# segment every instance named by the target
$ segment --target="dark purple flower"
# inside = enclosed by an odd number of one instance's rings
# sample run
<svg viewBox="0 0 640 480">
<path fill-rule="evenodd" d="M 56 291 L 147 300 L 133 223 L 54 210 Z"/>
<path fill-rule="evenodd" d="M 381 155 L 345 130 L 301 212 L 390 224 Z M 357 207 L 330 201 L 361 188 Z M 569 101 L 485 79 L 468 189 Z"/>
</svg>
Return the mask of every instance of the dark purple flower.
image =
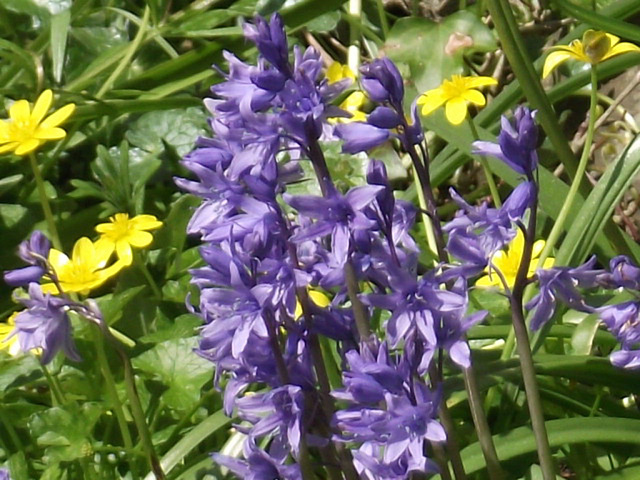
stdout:
<svg viewBox="0 0 640 480">
<path fill-rule="evenodd" d="M 368 64 L 363 65 L 360 69 L 362 76 L 361 83 L 368 96 L 374 101 L 382 103 L 387 101 L 397 110 L 402 110 L 402 104 L 404 96 L 404 87 L 403 80 L 395 64 L 388 57 L 375 60 Z"/>
<path fill-rule="evenodd" d="M 610 262 L 610 274 L 603 275 L 600 283 L 607 288 L 625 288 L 629 289 L 640 290 L 640 269 L 629 257 L 622 255 L 613 258 Z"/>
<path fill-rule="evenodd" d="M 18 254 L 20 258 L 29 264 L 29 266 L 5 272 L 4 277 L 5 282 L 11 286 L 25 286 L 33 282 L 38 283 L 47 270 L 47 260 L 51 244 L 47 237 L 41 232 L 37 230 L 31 234 L 28 240 L 21 242 L 18 248 Z"/>
<path fill-rule="evenodd" d="M 76 350 L 71 335 L 71 326 L 67 311 L 70 302 L 63 298 L 43 293 L 38 284 L 33 283 L 29 284 L 29 298 L 19 298 L 18 300 L 28 308 L 15 317 L 15 328 L 11 335 L 17 335 L 21 350 L 26 352 L 36 348 L 42 348 L 42 355 L 41 360 L 43 364 L 49 363 L 58 351 L 62 350 L 67 357 L 75 361 L 80 361 L 81 359 Z"/>
<path fill-rule="evenodd" d="M 243 29 L 245 37 L 255 43 L 261 55 L 274 66 L 284 73 L 290 73 L 288 55 L 289 57 L 288 44 L 284 28 L 284 24 L 280 15 L 276 13 L 271 18 L 270 22 L 259 16 L 254 17 L 254 25 L 249 24 L 245 24 Z"/>
<path fill-rule="evenodd" d="M 473 153 L 492 156 L 500 159 L 517 172 L 530 177 L 537 166 L 538 159 L 536 150 L 538 139 L 538 129 L 534 120 L 536 112 L 520 105 L 515 111 L 513 124 L 503 115 L 501 123 L 502 128 L 498 138 L 498 144 L 484 141 L 477 141 L 473 143 Z"/>
</svg>

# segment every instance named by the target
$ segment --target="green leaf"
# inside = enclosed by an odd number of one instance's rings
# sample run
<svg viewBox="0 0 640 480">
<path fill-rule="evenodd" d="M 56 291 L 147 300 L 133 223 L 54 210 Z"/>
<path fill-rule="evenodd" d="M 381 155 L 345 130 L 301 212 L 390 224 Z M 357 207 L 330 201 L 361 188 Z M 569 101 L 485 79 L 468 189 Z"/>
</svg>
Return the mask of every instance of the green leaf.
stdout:
<svg viewBox="0 0 640 480">
<path fill-rule="evenodd" d="M 590 254 L 597 237 L 610 217 L 619 200 L 626 190 L 640 168 L 640 138 L 636 137 L 626 149 L 617 161 L 609 165 L 605 173 L 586 199 L 571 225 L 559 251 L 555 257 L 557 265 L 579 265 Z"/>
<path fill-rule="evenodd" d="M 52 58 L 53 76 L 56 83 L 60 83 L 61 82 L 64 65 L 66 47 L 71 17 L 70 9 L 66 9 L 52 16 L 51 23 L 51 40 Z"/>
<path fill-rule="evenodd" d="M 28 354 L 17 357 L 11 357 L 7 356 L 0 357 L 0 398 L 13 389 L 23 385 L 41 377 L 42 375 L 38 361 L 33 355 Z"/>
<path fill-rule="evenodd" d="M 104 319 L 107 325 L 112 325 L 118 321 L 122 317 L 125 307 L 142 291 L 147 287 L 142 285 L 140 286 L 132 287 L 115 294 L 108 294 L 96 299 L 97 302 Z"/>
<path fill-rule="evenodd" d="M 640 429 L 640 420 L 604 417 L 590 418 L 572 418 L 552 420 L 545 422 L 551 448 L 557 448 L 564 445 L 580 444 L 588 442 L 601 443 L 621 443 L 635 445 L 640 445 L 640 437 L 638 433 Z M 506 433 L 493 436 L 499 461 L 503 462 L 536 452 L 535 440 L 531 428 L 529 426 L 516 428 Z M 475 443 L 462 450 L 461 454 L 466 473 L 471 474 L 481 471 L 485 468 L 485 462 L 479 444 Z M 434 479 L 441 479 L 438 474 Z"/>
<path fill-rule="evenodd" d="M 206 115 L 203 108 L 195 108 L 150 112 L 142 115 L 130 128 L 126 134 L 127 140 L 132 144 L 146 151 L 158 155 L 165 150 L 164 142 L 172 146 L 181 157 L 193 149 L 195 140 L 199 136 L 205 135 L 207 131 Z"/>
<path fill-rule="evenodd" d="M 36 440 L 38 445 L 45 448 L 49 463 L 54 464 L 63 461 L 71 461 L 91 455 L 93 451 L 91 443 L 91 434 L 96 423 L 102 412 L 102 405 L 91 402 L 84 402 L 82 406 L 70 405 L 63 407 L 54 407 L 32 416 L 29 422 L 29 427 L 32 435 Z"/>
<path fill-rule="evenodd" d="M 421 92 L 437 87 L 443 80 L 455 73 L 462 73 L 464 69 L 463 55 L 475 52 L 485 52 L 495 50 L 498 46 L 491 31 L 476 14 L 466 11 L 460 11 L 446 17 L 439 23 L 423 18 L 411 17 L 399 19 L 391 29 L 383 50 L 399 67 L 406 66 L 404 78 L 406 82 L 410 82 L 410 90 Z M 410 102 L 415 96 L 408 92 L 407 96 Z"/>
<path fill-rule="evenodd" d="M 197 337 L 174 339 L 159 344 L 147 351 L 132 360 L 133 365 L 153 378 L 162 381 L 169 389 L 162 395 L 166 405 L 177 410 L 186 411 L 190 410 L 199 400 L 202 386 L 212 379 L 213 369 L 211 363 L 196 355 L 193 350 L 197 345 Z"/>
<path fill-rule="evenodd" d="M 181 438 L 161 459 L 161 465 L 165 473 L 169 473 L 177 465 L 193 450 L 202 442 L 207 438 L 222 429 L 227 427 L 232 423 L 233 419 L 226 416 L 221 409 L 199 423 L 190 431 Z M 144 480 L 153 480 L 155 477 L 153 473 L 149 473 Z"/>
<path fill-rule="evenodd" d="M 24 452 L 19 452 L 12 455 L 9 459 L 8 464 L 12 480 L 30 480 L 30 478 L 27 465 L 28 465 Z"/>
<path fill-rule="evenodd" d="M 167 326 L 163 327 L 159 327 L 157 331 L 139 338 L 139 341 L 145 343 L 159 343 L 173 339 L 182 338 L 192 338 L 197 332 L 198 327 L 202 326 L 202 320 L 194 314 L 184 314 L 176 318 Z"/>
</svg>

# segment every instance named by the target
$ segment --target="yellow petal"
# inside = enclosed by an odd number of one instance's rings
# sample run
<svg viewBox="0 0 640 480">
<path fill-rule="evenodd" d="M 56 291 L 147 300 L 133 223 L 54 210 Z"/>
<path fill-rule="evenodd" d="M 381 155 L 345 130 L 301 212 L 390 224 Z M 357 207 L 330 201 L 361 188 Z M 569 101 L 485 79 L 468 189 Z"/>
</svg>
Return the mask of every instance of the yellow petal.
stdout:
<svg viewBox="0 0 640 480">
<path fill-rule="evenodd" d="M 315 290 L 309 290 L 309 296 L 312 301 L 318 306 L 323 308 L 328 306 L 330 303 L 330 299 L 323 293 L 319 291 Z"/>
<path fill-rule="evenodd" d="M 36 149 L 40 146 L 42 142 L 34 138 L 32 138 L 20 143 L 15 150 L 15 154 L 21 156 L 30 153 Z"/>
<path fill-rule="evenodd" d="M 22 99 L 15 102 L 13 104 L 10 108 L 9 113 L 10 116 L 13 121 L 18 123 L 28 123 L 30 119 L 30 109 L 29 104 L 26 100 Z"/>
<path fill-rule="evenodd" d="M 0 143 L 5 143 L 11 141 L 10 135 L 9 122 L 2 120 L 0 120 Z"/>
<path fill-rule="evenodd" d="M 537 267 L 539 268 L 548 269 L 553 267 L 555 262 L 555 258 L 550 257 L 545 260 L 542 267 Z"/>
<path fill-rule="evenodd" d="M 328 68 L 325 75 L 329 83 L 334 83 L 342 79 L 342 65 L 338 62 L 333 62 Z"/>
<path fill-rule="evenodd" d="M 39 124 L 43 119 L 51 106 L 53 95 L 51 90 L 47 89 L 41 93 L 37 100 L 31 113 L 31 121 L 35 124 Z"/>
<path fill-rule="evenodd" d="M 102 266 L 106 265 L 107 261 L 115 250 L 116 246 L 115 242 L 107 237 L 102 237 L 94 243 L 94 246 L 97 259 L 97 264 Z"/>
<path fill-rule="evenodd" d="M 568 52 L 564 51 L 553 51 L 546 57 L 543 69 L 542 78 L 546 78 L 550 73 L 562 63 L 569 59 L 572 55 Z"/>
<path fill-rule="evenodd" d="M 18 147 L 19 143 L 17 142 L 11 142 L 4 145 L 0 146 L 0 154 L 6 153 L 11 151 Z"/>
<path fill-rule="evenodd" d="M 614 46 L 607 53 L 603 58 L 603 60 L 625 53 L 632 52 L 640 52 L 640 48 L 632 43 L 626 42 L 622 42 L 624 43 L 619 43 Z"/>
<path fill-rule="evenodd" d="M 126 242 L 137 248 L 143 248 L 149 246 L 153 240 L 153 237 L 151 233 L 144 231 L 132 231 L 126 238 Z"/>
<path fill-rule="evenodd" d="M 486 104 L 486 100 L 483 94 L 477 90 L 471 89 L 463 92 L 462 97 L 466 100 L 479 106 L 483 106 Z"/>
<path fill-rule="evenodd" d="M 478 76 L 473 77 L 465 77 L 465 84 L 466 88 L 471 89 L 477 88 L 479 87 L 497 85 L 497 81 L 494 77 Z"/>
<path fill-rule="evenodd" d="M 61 293 L 58 288 L 54 283 L 47 283 L 41 285 L 41 289 L 43 293 L 48 294 L 57 295 Z M 67 291 L 66 288 L 65 291 Z"/>
<path fill-rule="evenodd" d="M 421 112 L 425 116 L 430 114 L 434 111 L 441 107 L 447 100 L 447 98 L 440 89 L 436 89 L 427 92 L 420 97 L 417 102 L 418 105 L 422 105 Z"/>
<path fill-rule="evenodd" d="M 475 283 L 476 286 L 481 287 L 495 287 L 502 288 L 502 283 L 499 277 L 496 273 L 489 275 L 485 275 L 479 278 Z"/>
<path fill-rule="evenodd" d="M 66 265 L 71 261 L 68 256 L 62 252 L 54 248 L 51 248 L 48 257 L 48 261 L 51 265 L 56 273 L 58 272 Z"/>
<path fill-rule="evenodd" d="M 614 47 L 620 40 L 621 39 L 617 36 L 609 33 L 605 33 L 606 37 L 608 38 L 610 43 L 610 47 Z"/>
<path fill-rule="evenodd" d="M 39 127 L 34 134 L 34 138 L 42 140 L 58 140 L 64 138 L 66 134 L 65 130 L 56 127 L 54 128 L 45 128 Z"/>
<path fill-rule="evenodd" d="M 156 216 L 143 214 L 144 215 L 138 215 L 131 220 L 132 227 L 137 230 L 151 230 L 156 229 L 162 227 L 163 223 L 157 220 Z"/>
<path fill-rule="evenodd" d="M 120 260 L 127 266 L 131 265 L 133 260 L 133 256 L 131 246 L 127 241 L 120 241 L 116 243 L 116 252 L 119 260 Z"/>
<path fill-rule="evenodd" d="M 542 252 L 546 244 L 545 240 L 539 240 L 535 242 L 534 243 L 532 249 L 532 259 L 538 258 Z"/>
<path fill-rule="evenodd" d="M 447 101 L 445 109 L 446 117 L 450 123 L 454 125 L 458 125 L 462 123 L 467 116 L 467 103 L 465 99 L 461 97 L 456 97 Z"/>
<path fill-rule="evenodd" d="M 61 124 L 74 112 L 75 108 L 75 104 L 71 103 L 64 106 L 49 116 L 42 122 L 40 126 L 45 129 L 59 126 Z"/>
</svg>

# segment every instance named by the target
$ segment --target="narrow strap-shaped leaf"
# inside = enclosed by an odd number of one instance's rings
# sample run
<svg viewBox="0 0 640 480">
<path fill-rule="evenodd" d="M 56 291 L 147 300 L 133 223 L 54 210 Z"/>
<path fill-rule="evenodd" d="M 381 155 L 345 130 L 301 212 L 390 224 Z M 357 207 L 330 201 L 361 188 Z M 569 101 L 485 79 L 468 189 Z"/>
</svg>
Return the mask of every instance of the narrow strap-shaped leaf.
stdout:
<svg viewBox="0 0 640 480">
<path fill-rule="evenodd" d="M 553 0 L 553 2 L 565 13 L 579 20 L 596 28 L 619 36 L 625 39 L 640 43 L 640 27 L 627 22 L 598 13 L 592 10 L 586 9 L 574 3 L 564 0 Z M 634 9 L 638 10 L 638 4 L 636 4 Z"/>
</svg>

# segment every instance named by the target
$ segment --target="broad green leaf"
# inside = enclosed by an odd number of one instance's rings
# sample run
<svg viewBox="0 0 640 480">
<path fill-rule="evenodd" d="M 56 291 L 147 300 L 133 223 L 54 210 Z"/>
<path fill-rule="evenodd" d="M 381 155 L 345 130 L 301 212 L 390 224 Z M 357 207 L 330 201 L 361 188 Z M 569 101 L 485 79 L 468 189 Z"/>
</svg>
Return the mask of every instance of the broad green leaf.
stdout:
<svg viewBox="0 0 640 480">
<path fill-rule="evenodd" d="M 23 385 L 41 377 L 42 375 L 38 361 L 34 355 L 28 354 L 15 357 L 11 357 L 7 355 L 0 356 L 0 398 L 11 391 L 12 389 Z"/>
<path fill-rule="evenodd" d="M 96 423 L 103 410 L 102 405 L 92 402 L 85 402 L 81 406 L 71 405 L 64 407 L 54 407 L 32 416 L 29 422 L 29 428 L 38 445 L 45 448 L 48 459 L 48 463 L 53 464 L 63 461 L 71 461 L 92 455 L 93 451 L 91 440 L 91 434 Z"/>
<path fill-rule="evenodd" d="M 174 110 L 145 113 L 132 125 L 126 134 L 127 140 L 132 144 L 146 151 L 158 155 L 165 150 L 164 142 L 172 146 L 181 157 L 193 149 L 195 140 L 201 135 L 205 135 L 207 131 L 206 116 L 202 108 L 190 108 L 182 110 Z"/>
<path fill-rule="evenodd" d="M 446 17 L 439 23 L 424 18 L 410 17 L 398 19 L 391 29 L 383 50 L 404 72 L 405 82 L 409 82 L 408 102 L 412 100 L 416 91 L 420 93 L 440 85 L 442 81 L 455 73 L 461 74 L 464 70 L 463 55 L 475 52 L 485 52 L 495 50 L 497 46 L 495 38 L 490 30 L 477 15 L 467 11 L 460 11 Z"/>
<path fill-rule="evenodd" d="M 197 337 L 173 339 L 159 344 L 147 351 L 132 360 L 134 366 L 151 377 L 164 383 L 169 388 L 163 395 L 164 402 L 171 408 L 182 411 L 189 411 L 199 400 L 202 386 L 212 378 L 213 370 L 212 364 L 195 354 L 193 350 L 197 345 Z"/>
<path fill-rule="evenodd" d="M 30 480 L 28 469 L 28 464 L 24 452 L 19 452 L 14 454 L 9 458 L 8 465 L 12 480 Z"/>
<path fill-rule="evenodd" d="M 173 339 L 184 338 L 192 338 L 197 332 L 198 327 L 202 326 L 202 320 L 194 314 L 184 314 L 172 320 L 168 326 L 160 326 L 157 331 L 139 338 L 139 341 L 145 343 L 159 343 Z"/>
<path fill-rule="evenodd" d="M 571 353 L 577 355 L 590 355 L 594 339 L 600 323 L 598 316 L 594 314 L 595 315 L 584 315 L 581 321 L 579 322 L 571 339 L 571 346 L 572 348 Z"/>
</svg>

